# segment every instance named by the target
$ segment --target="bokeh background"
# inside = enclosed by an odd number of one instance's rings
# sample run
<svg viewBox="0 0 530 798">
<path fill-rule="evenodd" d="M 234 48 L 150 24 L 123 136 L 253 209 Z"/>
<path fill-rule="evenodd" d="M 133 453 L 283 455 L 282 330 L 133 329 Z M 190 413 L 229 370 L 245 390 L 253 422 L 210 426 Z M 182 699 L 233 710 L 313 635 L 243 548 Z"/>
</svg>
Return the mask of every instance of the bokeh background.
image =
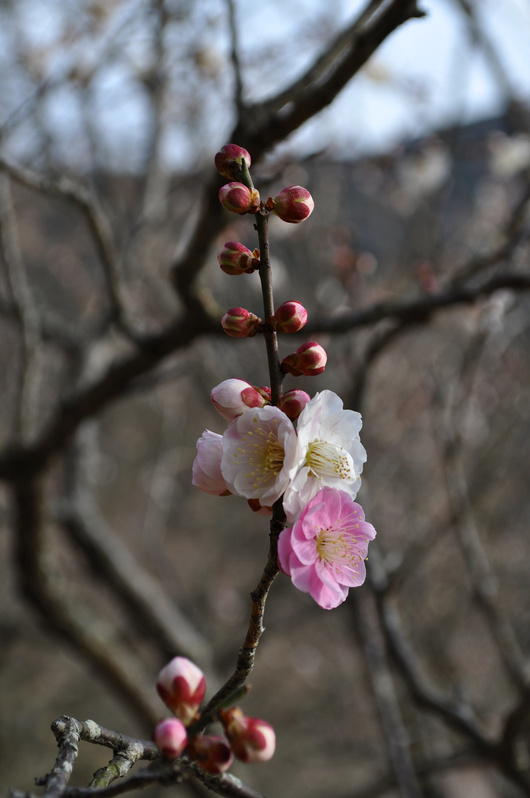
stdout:
<svg viewBox="0 0 530 798">
<path fill-rule="evenodd" d="M 202 300 L 214 319 L 235 303 L 260 313 L 259 276 L 228 277 L 219 270 L 215 253 L 228 239 L 258 246 L 249 216 L 223 219 L 205 230 L 191 293 L 175 291 L 174 264 L 194 261 L 188 245 L 200 223 L 205 192 L 217 193 L 212 157 L 250 107 L 254 116 L 307 69 L 364 10 L 376 19 L 390 3 L 314 2 L 110 1 L 0 2 L 1 213 L 0 334 L 1 703 L 0 756 L 3 789 L 33 790 L 34 779 L 50 770 L 57 750 L 49 724 L 63 713 L 146 739 L 164 708 L 153 690 L 157 672 L 176 652 L 191 656 L 208 674 L 210 696 L 231 673 L 248 624 L 249 598 L 268 556 L 268 522 L 235 497 L 213 498 L 190 486 L 196 440 L 205 428 L 222 433 L 225 424 L 208 401 L 211 388 L 231 375 L 266 384 L 266 360 L 262 340 L 227 340 L 214 325 L 159 352 L 152 340 Z M 268 765 L 233 768 L 246 783 L 270 796 L 457 798 L 529 795 L 528 696 L 530 605 L 528 591 L 528 480 L 530 405 L 528 285 L 530 171 L 529 72 L 530 8 L 526 2 L 425 1 L 426 15 L 397 28 L 331 104 L 256 161 L 252 177 L 264 197 L 289 184 L 305 185 L 315 198 L 315 212 L 303 226 L 270 221 L 276 302 L 297 298 L 310 310 L 309 334 L 328 350 L 328 368 L 317 378 L 287 382 L 312 393 L 329 387 L 363 415 L 362 440 L 368 453 L 359 500 L 379 534 L 368 561 L 369 580 L 338 609 L 326 613 L 280 575 L 272 587 L 246 711 L 270 720 L 277 732 L 279 750 Z M 106 751 L 83 743 L 71 783 L 82 786 L 109 757 Z M 49 429 L 60 429 L 45 468 L 36 463 Z M 128 376 L 120 367 L 141 351 L 149 365 Z M 95 400 L 89 389 L 100 382 L 105 387 Z M 282 355 L 296 347 L 282 338 Z"/>
</svg>

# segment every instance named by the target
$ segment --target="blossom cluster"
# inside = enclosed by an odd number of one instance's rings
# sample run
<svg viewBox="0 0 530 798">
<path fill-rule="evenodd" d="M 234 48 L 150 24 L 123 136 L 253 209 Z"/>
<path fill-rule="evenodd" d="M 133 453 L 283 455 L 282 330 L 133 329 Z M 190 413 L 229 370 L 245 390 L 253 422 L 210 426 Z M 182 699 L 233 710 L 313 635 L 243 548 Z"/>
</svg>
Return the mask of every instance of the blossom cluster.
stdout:
<svg viewBox="0 0 530 798">
<path fill-rule="evenodd" d="M 229 423 L 222 435 L 206 430 L 197 443 L 197 454 L 193 466 L 193 484 L 210 494 L 221 496 L 233 494 L 248 499 L 252 507 L 272 513 L 272 505 L 281 497 L 287 522 L 292 525 L 280 534 L 278 549 L 279 564 L 282 571 L 291 577 L 294 585 L 307 592 L 325 609 L 336 607 L 346 598 L 347 588 L 361 584 L 365 576 L 364 560 L 367 554 L 368 542 L 375 537 L 375 529 L 364 520 L 362 508 L 354 501 L 361 483 L 361 475 L 366 453 L 359 436 L 362 423 L 360 413 L 343 408 L 342 400 L 333 391 L 325 390 L 311 398 L 301 390 L 287 403 L 296 402 L 297 410 L 303 405 L 296 424 L 280 406 L 270 405 L 265 388 L 257 389 L 240 379 L 228 379 L 212 390 L 211 397 L 215 408 Z"/>
<path fill-rule="evenodd" d="M 234 756 L 244 762 L 250 763 L 267 761 L 273 756 L 275 749 L 275 733 L 271 725 L 264 720 L 248 717 L 237 707 L 219 709 L 213 718 L 221 723 L 225 735 L 214 735 L 206 733 L 194 733 L 193 725 L 200 720 L 200 707 L 206 693 L 206 681 L 203 673 L 194 663 L 184 657 L 175 657 L 160 672 L 157 679 L 157 691 L 168 708 L 174 713 L 175 717 L 161 720 L 156 726 L 153 735 L 154 741 L 163 756 L 170 759 L 176 759 L 185 753 L 205 771 L 215 775 L 223 773 L 231 766 Z"/>
<path fill-rule="evenodd" d="M 359 413 L 345 409 L 339 396 L 330 390 L 321 391 L 312 398 L 303 390 L 291 390 L 279 395 L 275 404 L 271 403 L 271 391 L 267 386 L 256 387 L 241 379 L 226 379 L 211 391 L 211 399 L 215 408 L 228 423 L 223 435 L 206 430 L 197 443 L 197 454 L 193 466 L 193 483 L 207 493 L 219 496 L 235 495 L 246 498 L 252 510 L 272 515 L 274 504 L 281 500 L 288 527 L 281 532 L 278 541 L 278 565 L 297 588 L 310 594 L 322 608 L 332 609 L 344 601 L 350 587 L 361 585 L 365 578 L 365 561 L 369 541 L 375 537 L 374 527 L 365 521 L 363 510 L 355 501 L 366 454 L 359 437 L 362 421 Z M 273 212 L 286 223 L 301 223 L 313 212 L 314 202 L 306 188 L 290 185 L 263 203 L 250 177 L 251 156 L 245 149 L 229 143 L 215 156 L 217 170 L 232 181 L 220 189 L 219 198 L 223 206 L 232 213 L 267 215 Z M 309 314 L 298 300 L 288 300 L 264 320 L 240 306 L 229 309 L 222 319 L 222 328 L 231 337 L 250 337 L 266 331 L 270 334 L 299 332 L 305 326 Z M 321 374 L 326 367 L 327 355 L 321 344 L 309 340 L 279 363 L 282 375 L 309 376 Z M 219 266 L 229 275 L 249 274 L 261 268 L 259 249 L 251 251 L 238 242 L 227 242 L 218 254 Z"/>
</svg>

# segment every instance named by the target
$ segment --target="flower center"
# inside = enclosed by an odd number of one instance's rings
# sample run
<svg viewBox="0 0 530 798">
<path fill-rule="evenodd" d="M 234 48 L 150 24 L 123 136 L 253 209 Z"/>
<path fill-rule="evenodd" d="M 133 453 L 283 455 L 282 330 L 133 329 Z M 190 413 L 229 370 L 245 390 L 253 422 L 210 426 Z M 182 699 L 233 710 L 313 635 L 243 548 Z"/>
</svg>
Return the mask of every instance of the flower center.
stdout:
<svg viewBox="0 0 530 798">
<path fill-rule="evenodd" d="M 350 534 L 331 529 L 329 528 L 321 528 L 316 538 L 316 547 L 319 558 L 331 566 L 339 566 L 354 569 L 355 565 L 363 559 L 356 550 L 354 542 Z"/>
<path fill-rule="evenodd" d="M 356 479 L 352 457 L 345 449 L 337 444 L 316 440 L 308 445 L 305 464 L 309 469 L 311 475 L 321 478 L 326 477 L 336 478 L 351 481 Z"/>
<path fill-rule="evenodd" d="M 240 449 L 240 452 L 244 451 L 249 469 L 246 475 L 247 478 L 252 479 L 254 488 L 259 488 L 260 484 L 275 478 L 282 470 L 285 454 L 284 449 L 272 431 L 258 426 L 255 430 L 251 430 L 242 438 L 242 442 L 246 444 L 245 449 Z"/>
</svg>

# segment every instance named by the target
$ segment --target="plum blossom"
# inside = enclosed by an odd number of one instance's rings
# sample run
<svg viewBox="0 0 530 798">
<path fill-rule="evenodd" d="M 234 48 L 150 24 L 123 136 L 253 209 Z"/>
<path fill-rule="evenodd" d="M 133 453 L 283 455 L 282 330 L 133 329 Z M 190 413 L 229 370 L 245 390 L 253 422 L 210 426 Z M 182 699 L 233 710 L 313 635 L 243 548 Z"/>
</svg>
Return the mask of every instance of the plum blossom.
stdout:
<svg viewBox="0 0 530 798">
<path fill-rule="evenodd" d="M 205 492 L 212 495 L 222 496 L 229 495 L 230 492 L 227 487 L 223 478 L 221 470 L 222 446 L 222 436 L 209 430 L 205 430 L 197 442 L 197 454 L 192 467 L 192 484 L 198 487 Z"/>
<path fill-rule="evenodd" d="M 354 499 L 361 485 L 360 474 L 366 458 L 366 452 L 359 439 L 359 434 L 362 424 L 361 415 L 357 412 L 343 409 L 343 403 L 339 396 L 331 391 L 325 390 L 315 395 L 305 406 L 298 419 L 297 434 L 297 448 L 293 459 L 289 461 L 288 467 L 290 480 L 283 499 L 283 504 L 288 522 L 292 524 L 314 496 L 324 487 L 331 487 L 345 491 Z"/>
<path fill-rule="evenodd" d="M 268 405 L 262 408 L 249 409 L 229 424 L 223 436 L 221 468 L 223 478 L 228 488 L 232 493 L 250 499 L 259 499 L 261 505 L 271 506 L 284 492 L 290 479 L 286 463 L 293 463 L 297 441 L 296 434 L 292 421 L 276 407 Z"/>
<path fill-rule="evenodd" d="M 376 532 L 372 525 L 366 522 L 362 507 L 353 501 L 350 495 L 342 490 L 324 487 L 307 505 L 294 525 L 283 530 L 278 539 L 278 559 L 281 570 L 290 577 L 296 588 L 307 593 L 324 609 L 334 609 L 346 599 L 349 588 L 359 586 L 364 582 L 366 574 L 364 560 L 367 555 L 369 541 L 374 539 Z"/>
<path fill-rule="evenodd" d="M 153 733 L 153 740 L 162 755 L 167 758 L 172 759 L 176 759 L 182 754 L 186 747 L 188 741 L 186 728 L 182 722 L 176 718 L 170 718 L 160 721 L 156 726 Z"/>
</svg>

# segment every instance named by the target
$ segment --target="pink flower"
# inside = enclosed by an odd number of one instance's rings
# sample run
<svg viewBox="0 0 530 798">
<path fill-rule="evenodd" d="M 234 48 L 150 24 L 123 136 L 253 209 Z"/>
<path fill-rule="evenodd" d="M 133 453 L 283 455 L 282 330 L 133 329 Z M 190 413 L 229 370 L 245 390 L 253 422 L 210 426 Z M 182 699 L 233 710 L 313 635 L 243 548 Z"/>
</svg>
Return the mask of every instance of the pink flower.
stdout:
<svg viewBox="0 0 530 798">
<path fill-rule="evenodd" d="M 168 708 L 172 710 L 183 723 L 187 725 L 192 721 L 203 700 L 206 690 L 206 681 L 203 673 L 195 664 L 186 658 L 178 656 L 172 659 L 160 672 L 157 678 L 157 692 Z"/>
<path fill-rule="evenodd" d="M 215 408 L 223 418 L 230 421 L 237 417 L 250 408 L 262 407 L 266 404 L 270 404 L 270 389 L 268 396 L 264 389 L 255 388 L 245 381 L 240 379 L 232 378 L 224 381 L 211 390 L 210 397 Z"/>
<path fill-rule="evenodd" d="M 230 423 L 223 437 L 223 452 L 221 464 L 222 475 L 228 488 L 232 493 L 250 499 L 259 499 L 261 505 L 271 506 L 284 492 L 289 480 L 288 470 L 284 463 L 294 461 L 297 441 L 296 432 L 290 419 L 276 407 L 267 404 L 264 408 L 250 409 Z"/>
<path fill-rule="evenodd" d="M 226 273 L 230 275 L 237 275 L 245 273 L 249 274 L 258 269 L 260 265 L 258 250 L 251 251 L 243 245 L 237 242 L 227 242 L 219 252 L 217 256 L 221 269 Z"/>
<path fill-rule="evenodd" d="M 307 505 L 293 527 L 286 528 L 281 532 L 278 542 L 278 559 L 281 570 L 292 579 L 293 584 L 300 590 L 308 593 L 324 609 L 334 608 L 346 599 L 349 588 L 359 586 L 364 582 L 366 574 L 364 560 L 367 555 L 369 541 L 374 539 L 376 532 L 372 525 L 365 521 L 362 507 L 353 501 L 349 494 L 341 490 L 324 487 Z"/>
<path fill-rule="evenodd" d="M 232 751 L 226 739 L 219 735 L 211 735 L 204 734 L 195 737 L 190 743 L 188 748 L 188 752 L 191 758 L 205 771 L 212 774 L 218 775 L 224 772 L 229 768 L 233 761 L 233 756 Z"/>
<path fill-rule="evenodd" d="M 170 718 L 160 721 L 156 726 L 153 735 L 153 739 L 161 754 L 170 759 L 176 759 L 182 754 L 187 744 L 187 732 L 185 727 L 181 721 L 175 718 Z"/>
<path fill-rule="evenodd" d="M 295 300 L 291 300 L 283 303 L 275 312 L 273 317 L 271 318 L 272 324 L 275 330 L 280 333 L 293 333 L 298 331 L 304 327 L 308 319 L 308 315 L 307 311 L 301 303 Z"/>
<path fill-rule="evenodd" d="M 212 495 L 221 496 L 229 495 L 230 492 L 225 483 L 221 470 L 222 446 L 222 436 L 206 429 L 197 442 L 197 454 L 193 463 L 192 472 L 192 484 L 198 487 L 205 492 Z"/>
<path fill-rule="evenodd" d="M 276 739 L 273 727 L 265 721 L 258 718 L 246 717 L 239 708 L 235 707 L 227 710 L 223 710 L 219 713 L 222 724 L 235 756 L 242 761 L 249 763 L 264 762 L 270 760 L 275 751 Z"/>
<path fill-rule="evenodd" d="M 228 310 L 221 320 L 221 324 L 225 333 L 232 337 L 252 337 L 257 334 L 262 324 L 261 319 L 250 311 L 240 307 L 236 307 Z"/>
<path fill-rule="evenodd" d="M 238 176 L 243 169 L 244 162 L 249 169 L 251 162 L 251 157 L 247 150 L 235 144 L 231 143 L 223 146 L 219 152 L 215 156 L 215 165 L 219 173 L 224 177 L 231 179 Z"/>
<path fill-rule="evenodd" d="M 301 186 L 290 186 L 283 189 L 273 200 L 273 212 L 284 221 L 290 223 L 299 223 L 308 218 L 314 208 L 314 202 L 309 191 Z"/>
<path fill-rule="evenodd" d="M 355 411 L 343 409 L 343 403 L 339 396 L 332 391 L 326 390 L 316 394 L 304 408 L 298 419 L 297 426 L 297 449 L 293 460 L 288 464 L 290 481 L 283 499 L 283 506 L 289 523 L 293 523 L 312 498 L 324 487 L 331 487 L 346 491 L 354 499 L 361 485 L 360 475 L 366 458 L 366 452 L 360 441 L 359 434 L 362 424 L 361 415 Z"/>
<path fill-rule="evenodd" d="M 260 197 L 259 192 L 255 189 L 250 189 L 242 183 L 236 182 L 231 182 L 222 186 L 219 192 L 219 199 L 224 208 L 229 211 L 237 214 L 256 213 L 259 208 L 260 202 Z"/>
</svg>

